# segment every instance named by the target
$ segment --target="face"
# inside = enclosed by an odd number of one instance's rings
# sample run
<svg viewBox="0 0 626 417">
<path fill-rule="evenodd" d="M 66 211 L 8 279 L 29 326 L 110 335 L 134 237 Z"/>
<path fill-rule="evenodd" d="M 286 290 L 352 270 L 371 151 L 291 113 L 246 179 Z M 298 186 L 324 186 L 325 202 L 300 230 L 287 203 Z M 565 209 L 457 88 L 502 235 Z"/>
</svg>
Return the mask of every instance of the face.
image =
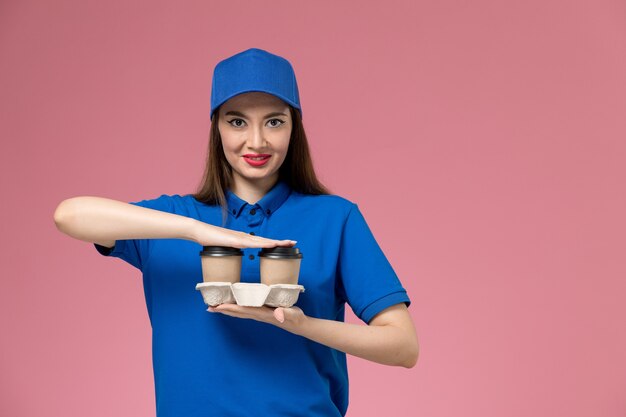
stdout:
<svg viewBox="0 0 626 417">
<path fill-rule="evenodd" d="M 250 92 L 235 96 L 221 105 L 219 109 L 219 121 L 218 126 L 226 158 L 233 170 L 233 176 L 236 183 L 243 181 L 255 183 L 274 182 L 278 177 L 278 171 L 286 156 L 289 144 L 292 127 L 292 120 L 288 105 L 276 96 L 260 92 Z"/>
</svg>

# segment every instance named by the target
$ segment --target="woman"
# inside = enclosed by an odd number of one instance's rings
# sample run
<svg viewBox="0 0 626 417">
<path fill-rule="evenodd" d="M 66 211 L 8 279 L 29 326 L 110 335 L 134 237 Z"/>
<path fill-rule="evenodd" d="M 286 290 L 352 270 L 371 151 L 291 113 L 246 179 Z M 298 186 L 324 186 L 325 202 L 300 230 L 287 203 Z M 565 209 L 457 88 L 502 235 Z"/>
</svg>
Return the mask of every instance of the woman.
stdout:
<svg viewBox="0 0 626 417">
<path fill-rule="evenodd" d="M 162 195 L 158 198 L 128 203 L 96 197 L 76 197 L 61 202 L 54 215 L 58 229 L 73 237 L 93 243 L 102 255 L 119 257 L 142 271 L 147 307 L 153 331 L 153 360 L 158 417 L 215 415 L 224 416 L 276 415 L 344 416 L 349 402 L 346 353 L 383 364 L 413 368 L 418 358 L 418 341 L 407 307 L 411 301 L 367 225 L 357 205 L 324 189 L 315 176 L 301 119 L 302 114 L 295 75 L 287 59 L 253 47 L 224 60 L 215 67 L 211 97 L 211 130 L 205 175 L 196 195 Z M 259 282 L 258 248 L 295 245 L 304 253 L 298 282 L 306 288 L 292 308 L 247 307 L 226 303 L 207 310 L 195 285 L 202 280 L 199 252 L 202 246 L 231 246 L 244 250 L 241 282 Z M 345 302 L 367 325 L 344 323 Z"/>
</svg>

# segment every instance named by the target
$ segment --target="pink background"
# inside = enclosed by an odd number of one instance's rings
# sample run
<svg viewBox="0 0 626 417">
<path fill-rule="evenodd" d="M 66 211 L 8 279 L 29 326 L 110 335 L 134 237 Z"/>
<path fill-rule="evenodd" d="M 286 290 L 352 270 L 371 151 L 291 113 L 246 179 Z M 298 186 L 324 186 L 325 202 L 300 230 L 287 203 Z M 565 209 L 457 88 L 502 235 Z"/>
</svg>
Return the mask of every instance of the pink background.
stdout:
<svg viewBox="0 0 626 417">
<path fill-rule="evenodd" d="M 139 271 L 120 260 L 102 258 L 89 243 L 72 239 L 56 230 L 52 212 L 63 199 L 80 195 L 95 195 L 127 201 L 193 192 L 201 176 L 210 124 L 208 117 L 212 68 L 221 59 L 253 46 L 288 57 L 298 76 L 305 123 L 319 176 L 334 192 L 358 203 L 379 242 L 409 292 L 421 349 L 418 365 L 409 370 L 349 357 L 351 401 L 347 416 L 622 416 L 626 414 L 625 248 L 626 176 L 626 4 L 622 1 L 503 1 L 266 2 L 11 1 L 0 3 L 0 116 L 2 203 L 2 249 L 0 303 L 0 416 L 150 416 L 155 414 L 149 328 Z"/>
</svg>

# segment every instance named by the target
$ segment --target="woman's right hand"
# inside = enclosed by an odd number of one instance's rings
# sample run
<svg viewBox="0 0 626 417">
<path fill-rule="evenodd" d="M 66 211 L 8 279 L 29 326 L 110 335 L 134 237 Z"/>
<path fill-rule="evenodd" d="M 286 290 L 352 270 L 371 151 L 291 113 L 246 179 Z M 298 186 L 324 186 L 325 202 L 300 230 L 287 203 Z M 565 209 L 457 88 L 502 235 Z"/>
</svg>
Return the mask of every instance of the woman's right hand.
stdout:
<svg viewBox="0 0 626 417">
<path fill-rule="evenodd" d="M 269 248 L 279 246 L 285 246 L 289 247 L 293 246 L 298 242 L 291 240 L 280 240 L 270 239 L 242 232 L 216 226 L 202 222 L 198 222 L 194 231 L 194 240 L 203 246 L 225 246 L 239 248 Z"/>
</svg>

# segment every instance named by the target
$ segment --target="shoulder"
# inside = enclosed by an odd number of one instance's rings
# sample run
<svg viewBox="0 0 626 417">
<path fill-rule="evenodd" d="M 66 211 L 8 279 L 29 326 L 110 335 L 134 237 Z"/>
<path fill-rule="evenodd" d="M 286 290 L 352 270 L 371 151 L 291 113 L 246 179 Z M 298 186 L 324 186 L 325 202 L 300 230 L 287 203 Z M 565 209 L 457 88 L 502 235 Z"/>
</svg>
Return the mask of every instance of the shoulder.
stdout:
<svg viewBox="0 0 626 417">
<path fill-rule="evenodd" d="M 141 200 L 137 200 L 130 203 L 137 205 L 162 211 L 173 212 L 180 211 L 181 208 L 192 205 L 195 200 L 192 195 L 168 194 L 162 194 L 158 195 L 148 196 Z"/>
<path fill-rule="evenodd" d="M 292 191 L 295 198 L 304 200 L 309 203 L 330 206 L 338 208 L 349 208 L 353 205 L 355 205 L 355 203 L 344 197 L 334 194 L 313 195 L 309 194 L 302 194 L 298 192 Z"/>
<path fill-rule="evenodd" d="M 293 194 L 294 199 L 297 204 L 301 204 L 314 209 L 318 212 L 328 212 L 340 217 L 346 218 L 352 210 L 358 209 L 356 203 L 344 197 L 335 194 L 323 195 L 313 195 L 294 192 Z"/>
</svg>

